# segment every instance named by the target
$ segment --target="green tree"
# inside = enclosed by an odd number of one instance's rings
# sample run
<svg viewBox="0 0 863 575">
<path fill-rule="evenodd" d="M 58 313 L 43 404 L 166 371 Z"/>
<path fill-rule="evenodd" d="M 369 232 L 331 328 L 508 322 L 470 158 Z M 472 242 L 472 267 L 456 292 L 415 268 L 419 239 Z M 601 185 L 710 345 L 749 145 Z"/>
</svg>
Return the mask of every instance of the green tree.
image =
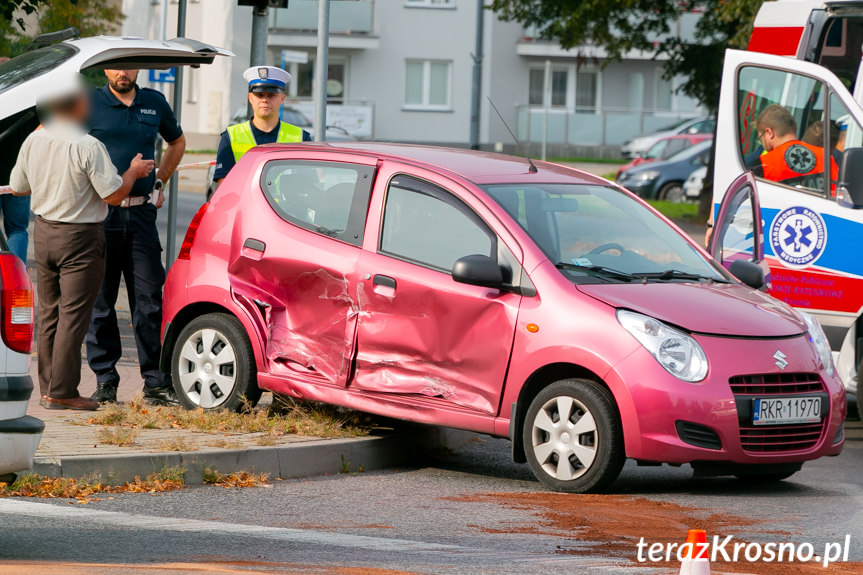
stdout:
<svg viewBox="0 0 863 575">
<path fill-rule="evenodd" d="M 764 0 L 493 0 L 491 7 L 502 19 L 536 27 L 543 38 L 559 42 L 564 49 L 576 49 L 580 46 L 589 45 L 603 48 L 609 55 L 608 61 L 619 60 L 629 51 L 636 50 L 667 59 L 664 65 L 666 77 L 682 76 L 685 80 L 680 89 L 684 93 L 695 98 L 710 110 L 716 110 L 724 51 L 728 48 L 745 48 L 751 33 L 753 19 Z M 679 17 L 690 12 L 702 13 L 691 39 L 677 37 L 675 30 Z"/>
<path fill-rule="evenodd" d="M 43 3 L 47 0 L 0 0 L 0 14 L 6 24 L 10 23 L 14 20 L 22 30 L 25 28 L 25 23 L 21 14 L 30 15 L 37 11 L 39 4 Z M 2 29 L 5 31 L 6 27 Z"/>
</svg>

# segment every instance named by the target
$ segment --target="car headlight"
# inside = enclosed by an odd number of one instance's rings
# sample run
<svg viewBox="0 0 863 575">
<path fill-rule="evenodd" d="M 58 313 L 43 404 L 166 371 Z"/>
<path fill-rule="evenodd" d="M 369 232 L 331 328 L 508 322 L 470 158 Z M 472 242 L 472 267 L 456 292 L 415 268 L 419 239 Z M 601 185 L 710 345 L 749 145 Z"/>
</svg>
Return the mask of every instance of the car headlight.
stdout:
<svg viewBox="0 0 863 575">
<path fill-rule="evenodd" d="M 823 329 L 815 317 L 805 312 L 799 312 L 806 324 L 811 341 L 815 347 L 822 365 L 829 376 L 833 376 L 834 372 L 834 368 L 832 350 Z"/>
<path fill-rule="evenodd" d="M 617 310 L 617 318 L 621 325 L 640 342 L 669 373 L 686 382 L 695 383 L 701 381 L 706 377 L 708 370 L 708 361 L 706 355 L 701 347 L 692 337 L 653 318 L 639 313 L 625 310 Z"/>
<path fill-rule="evenodd" d="M 634 174 L 632 177 L 633 180 L 640 181 L 652 181 L 660 176 L 660 172 L 657 170 L 647 170 Z"/>
</svg>

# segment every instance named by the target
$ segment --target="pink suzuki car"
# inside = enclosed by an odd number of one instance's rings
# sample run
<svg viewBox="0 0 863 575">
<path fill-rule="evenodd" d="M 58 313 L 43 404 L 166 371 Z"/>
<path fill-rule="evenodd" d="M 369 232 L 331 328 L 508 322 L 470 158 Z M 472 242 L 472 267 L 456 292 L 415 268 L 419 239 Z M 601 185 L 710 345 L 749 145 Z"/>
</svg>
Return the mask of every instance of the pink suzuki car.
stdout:
<svg viewBox="0 0 863 575">
<path fill-rule="evenodd" d="M 557 491 L 584 492 L 608 488 L 628 457 L 646 464 L 691 464 L 697 474 L 732 474 L 756 480 L 780 480 L 799 470 L 803 462 L 842 451 L 846 395 L 834 374 L 830 348 L 817 322 L 757 290 L 765 278 L 757 262 L 763 254 L 760 221 L 751 217 L 757 198 L 752 177 L 739 177 L 718 216 L 714 249 L 731 273 L 646 204 L 610 182 L 566 167 L 499 155 L 429 147 L 353 143 L 341 145 L 279 145 L 259 147 L 246 154 L 192 222 L 165 289 L 163 370 L 170 372 L 180 401 L 188 408 L 237 409 L 266 390 L 416 422 L 461 428 L 511 439 L 515 460 L 528 463 L 539 480 Z"/>
</svg>

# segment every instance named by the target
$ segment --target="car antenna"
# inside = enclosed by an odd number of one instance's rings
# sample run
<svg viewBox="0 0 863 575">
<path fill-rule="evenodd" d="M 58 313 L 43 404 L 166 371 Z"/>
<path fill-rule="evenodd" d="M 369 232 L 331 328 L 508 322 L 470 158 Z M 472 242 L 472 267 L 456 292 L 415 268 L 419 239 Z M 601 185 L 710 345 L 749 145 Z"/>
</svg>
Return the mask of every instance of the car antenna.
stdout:
<svg viewBox="0 0 863 575">
<path fill-rule="evenodd" d="M 524 147 L 515 135 L 506 122 L 492 100 L 490 96 L 487 96 L 489 103 L 519 148 L 519 150 L 523 153 L 529 164 L 529 173 L 537 173 L 538 170 Z"/>
</svg>

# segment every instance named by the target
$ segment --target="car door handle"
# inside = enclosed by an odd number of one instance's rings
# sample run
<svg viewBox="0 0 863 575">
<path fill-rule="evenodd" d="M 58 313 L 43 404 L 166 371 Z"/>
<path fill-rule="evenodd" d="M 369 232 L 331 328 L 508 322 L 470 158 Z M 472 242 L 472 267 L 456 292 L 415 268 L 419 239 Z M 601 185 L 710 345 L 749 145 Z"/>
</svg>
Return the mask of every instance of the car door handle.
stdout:
<svg viewBox="0 0 863 575">
<path fill-rule="evenodd" d="M 396 288 L 397 283 L 395 279 L 389 276 L 377 274 L 373 279 L 373 284 L 377 286 L 387 287 L 392 289 Z"/>
<path fill-rule="evenodd" d="M 244 241 L 243 247 L 250 250 L 263 253 L 266 248 L 266 244 L 262 241 L 253 238 L 249 238 Z"/>
</svg>

